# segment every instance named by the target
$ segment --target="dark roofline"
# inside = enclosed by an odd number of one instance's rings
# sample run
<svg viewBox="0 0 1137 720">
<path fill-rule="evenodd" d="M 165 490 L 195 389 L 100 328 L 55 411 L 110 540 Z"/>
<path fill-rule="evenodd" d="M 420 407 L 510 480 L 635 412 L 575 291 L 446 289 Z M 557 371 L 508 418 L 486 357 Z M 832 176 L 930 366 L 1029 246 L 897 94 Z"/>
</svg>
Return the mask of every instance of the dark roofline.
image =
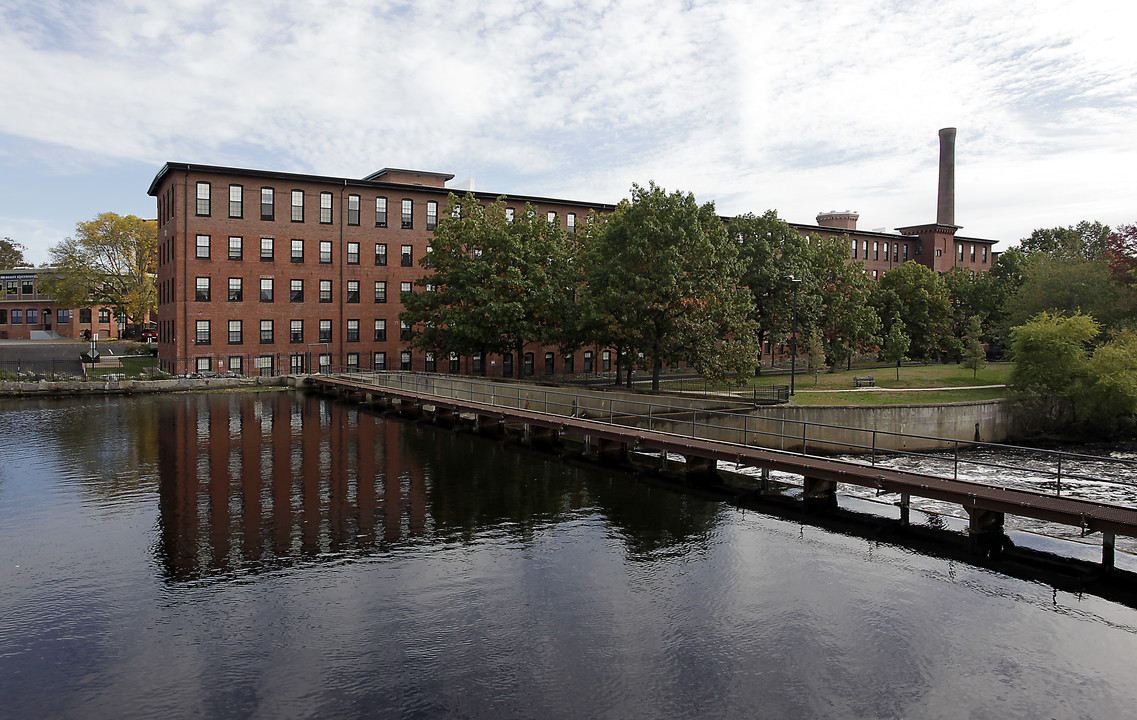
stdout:
<svg viewBox="0 0 1137 720">
<path fill-rule="evenodd" d="M 364 177 L 363 180 L 370 181 L 386 173 L 402 173 L 406 174 L 440 178 L 446 181 L 452 180 L 455 176 L 452 174 L 396 168 L 389 168 L 385 167 Z"/>
<path fill-rule="evenodd" d="M 305 182 L 319 182 L 350 187 L 384 188 L 391 189 L 414 189 L 421 192 L 433 192 L 444 195 L 452 193 L 459 197 L 471 192 L 477 199 L 492 200 L 502 197 L 516 201 L 544 204 L 577 205 L 599 210 L 614 211 L 616 204 L 572 200 L 537 196 L 462 190 L 454 188 L 438 187 L 383 181 L 335 177 L 197 164 L 167 162 L 154 178 L 147 192 L 148 196 L 156 196 L 159 187 L 167 175 L 176 172 L 197 172 Z M 454 177 L 435 173 L 417 173 L 450 178 Z M 399 171 L 415 173 L 417 171 Z"/>
</svg>

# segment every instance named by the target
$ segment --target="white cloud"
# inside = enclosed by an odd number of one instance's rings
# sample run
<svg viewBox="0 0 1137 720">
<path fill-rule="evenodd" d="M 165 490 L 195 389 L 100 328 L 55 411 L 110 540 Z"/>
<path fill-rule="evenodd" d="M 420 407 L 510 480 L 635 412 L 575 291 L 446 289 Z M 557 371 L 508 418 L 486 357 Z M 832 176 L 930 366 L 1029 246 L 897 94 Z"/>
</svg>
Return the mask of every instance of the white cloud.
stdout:
<svg viewBox="0 0 1137 720">
<path fill-rule="evenodd" d="M 959 126 L 958 220 L 969 233 L 1013 240 L 1037 226 L 1097 218 L 1110 222 L 1132 221 L 1127 163 L 1137 154 L 1134 127 L 1137 51 L 1125 35 L 1121 3 L 1048 1 L 999 4 L 965 0 L 901 2 L 648 2 L 644 0 L 529 2 L 152 2 L 125 0 L 29 3 L 0 1 L 0 65 L 16 70 L 0 74 L 0 134 L 68 154 L 66 162 L 139 161 L 155 166 L 174 160 L 360 176 L 386 165 L 491 175 L 503 185 L 485 189 L 614 201 L 635 181 L 688 190 L 732 213 L 777 207 L 787 219 L 810 223 L 818 209 L 860 209 L 865 227 L 924 223 L 934 213 L 937 128 Z M 20 152 L 0 146 L 0 158 Z"/>
</svg>

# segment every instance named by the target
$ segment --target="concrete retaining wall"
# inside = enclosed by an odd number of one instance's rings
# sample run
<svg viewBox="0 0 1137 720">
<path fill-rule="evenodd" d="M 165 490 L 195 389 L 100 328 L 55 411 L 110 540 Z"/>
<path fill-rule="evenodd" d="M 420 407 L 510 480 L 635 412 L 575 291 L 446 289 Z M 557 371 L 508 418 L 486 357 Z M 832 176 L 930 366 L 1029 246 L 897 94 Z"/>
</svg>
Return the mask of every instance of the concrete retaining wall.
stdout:
<svg viewBox="0 0 1137 720">
<path fill-rule="evenodd" d="M 36 382 L 0 382 L 0 395 L 7 396 L 81 395 L 127 394 L 166 392 L 184 392 L 259 387 L 297 387 L 300 380 L 291 376 L 269 377 L 215 378 L 185 379 L 94 381 L 53 381 L 43 380 Z"/>
<path fill-rule="evenodd" d="M 939 405 L 871 406 L 789 406 L 755 409 L 744 415 L 697 414 L 689 418 L 635 419 L 634 426 L 699 437 L 797 452 L 844 454 L 870 452 L 874 449 L 920 451 L 952 448 L 958 442 L 1003 442 L 1008 438 L 1011 428 L 1010 412 L 1004 400 Z"/>
</svg>

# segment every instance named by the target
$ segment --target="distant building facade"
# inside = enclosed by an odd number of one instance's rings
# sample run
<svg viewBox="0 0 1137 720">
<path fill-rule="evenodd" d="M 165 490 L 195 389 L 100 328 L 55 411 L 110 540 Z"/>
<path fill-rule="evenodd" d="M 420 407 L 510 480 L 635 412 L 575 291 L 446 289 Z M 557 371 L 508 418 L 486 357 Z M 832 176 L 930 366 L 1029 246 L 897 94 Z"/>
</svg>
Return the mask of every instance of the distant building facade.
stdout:
<svg viewBox="0 0 1137 720">
<path fill-rule="evenodd" d="M 333 365 L 364 369 L 414 370 L 497 376 L 546 376 L 611 370 L 612 353 L 599 347 L 566 356 L 549 347 L 527 346 L 522 357 L 523 369 L 515 368 L 513 356 L 443 355 L 410 347 L 409 328 L 401 327 L 402 295 L 415 291 L 414 281 L 423 274 L 418 261 L 429 251 L 434 230 L 447 208 L 451 175 L 385 168 L 361 180 L 177 163 L 166 163 L 148 189 L 158 202 L 158 337 L 160 366 L 169 373 L 232 371 L 250 375 L 306 372 Z M 509 195 L 505 205 L 519 212 L 528 203 L 573 233 L 591 211 L 612 212 L 614 205 Z M 482 202 L 496 199 L 496 194 L 474 193 Z"/>
<path fill-rule="evenodd" d="M 182 163 L 166 163 L 147 190 L 158 202 L 158 339 L 160 368 L 174 374 L 209 371 L 267 375 L 316 371 L 320 366 L 344 366 L 366 370 L 413 370 L 511 377 L 603 372 L 614 369 L 612 351 L 599 347 L 564 356 L 553 348 L 531 345 L 524 349 L 521 369 L 514 367 L 514 356 L 443 355 L 410 347 L 410 329 L 400 325 L 403 294 L 415 291 L 413 282 L 423 275 L 418 261 L 426 254 L 450 193 L 465 192 L 446 187 L 450 174 L 385 168 L 361 180 Z M 816 225 L 790 224 L 801 233 L 841 238 L 849 246 L 849 262 L 862 262 L 873 278 L 911 259 L 941 273 L 958 266 L 985 272 L 994 261 L 993 240 L 957 237 L 953 213 L 943 210 L 954 202 L 954 129 L 950 131 L 951 146 L 945 156 L 946 131 L 941 131 L 940 211 L 935 224 L 898 228 L 896 233 L 857 230 L 857 213 L 819 213 Z M 611 213 L 615 205 L 513 195 L 505 197 L 507 207 L 517 211 L 529 203 L 569 232 L 575 232 L 590 212 Z M 481 201 L 495 200 L 501 194 L 473 193 Z"/>
<path fill-rule="evenodd" d="M 110 309 L 105 307 L 73 308 L 61 307 L 46 294 L 40 291 L 40 280 L 52 272 L 51 267 L 0 270 L 0 285 L 2 292 L 0 299 L 0 339 L 29 339 L 42 340 L 63 338 L 74 339 L 89 339 L 96 334 L 102 339 L 117 337 L 117 323 Z"/>
</svg>

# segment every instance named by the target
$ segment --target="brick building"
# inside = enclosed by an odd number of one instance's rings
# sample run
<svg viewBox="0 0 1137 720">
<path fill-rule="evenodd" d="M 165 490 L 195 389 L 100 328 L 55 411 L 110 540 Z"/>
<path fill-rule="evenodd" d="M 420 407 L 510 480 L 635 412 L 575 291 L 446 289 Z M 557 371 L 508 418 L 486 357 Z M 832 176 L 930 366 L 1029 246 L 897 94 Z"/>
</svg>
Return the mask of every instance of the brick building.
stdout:
<svg viewBox="0 0 1137 720">
<path fill-rule="evenodd" d="M 514 376 L 513 356 L 443 356 L 412 349 L 399 320 L 402 293 L 411 292 L 441 213 L 447 212 L 449 174 L 387 168 L 361 179 L 329 177 L 168 162 L 155 177 L 148 191 L 158 202 L 158 338 L 161 369 L 174 374 L 208 371 L 271 374 L 311 371 L 322 365 Z M 984 272 L 996 260 L 992 240 L 958 237 L 954 223 L 954 129 L 941 130 L 940 195 L 937 223 L 896 229 L 897 233 L 856 230 L 857 213 L 821 213 L 815 225 L 790 224 L 800 232 L 843 237 L 850 247 L 850 262 L 862 262 L 873 277 L 912 259 L 942 273 L 957 265 Z M 533 345 L 524 348 L 524 374 L 542 376 L 611 370 L 613 358 L 609 350 L 594 347 L 566 357 L 549 348 Z M 517 210 L 528 202 L 573 233 L 590 211 L 612 212 L 615 205 L 509 195 L 506 206 Z M 494 200 L 497 194 L 474 193 L 482 201 Z"/>
<path fill-rule="evenodd" d="M 366 369 L 405 369 L 510 376 L 517 374 L 511 356 L 440 357 L 411 348 L 399 320 L 402 294 L 413 290 L 413 281 L 422 274 L 418 261 L 429 249 L 433 231 L 447 207 L 447 174 L 385 168 L 360 180 L 167 162 L 153 180 L 148 193 L 157 199 L 158 235 L 158 337 L 160 366 L 167 372 L 235 371 L 245 374 L 273 374 L 308 371 L 321 364 Z M 536 345 L 525 348 L 525 374 L 549 375 L 610 369 L 612 356 L 598 347 L 568 357 Z M 590 211 L 612 212 L 613 205 L 510 195 L 506 206 L 519 210 L 528 202 L 572 233 Z M 497 195 L 474 193 L 481 200 L 493 200 Z"/>
<path fill-rule="evenodd" d="M 61 307 L 45 293 L 40 292 L 39 280 L 52 271 L 50 267 L 0 270 L 0 339 L 51 339 L 64 338 L 87 339 L 96 334 L 103 339 L 117 336 L 117 322 L 109 308 L 99 307 L 74 309 Z"/>
</svg>

